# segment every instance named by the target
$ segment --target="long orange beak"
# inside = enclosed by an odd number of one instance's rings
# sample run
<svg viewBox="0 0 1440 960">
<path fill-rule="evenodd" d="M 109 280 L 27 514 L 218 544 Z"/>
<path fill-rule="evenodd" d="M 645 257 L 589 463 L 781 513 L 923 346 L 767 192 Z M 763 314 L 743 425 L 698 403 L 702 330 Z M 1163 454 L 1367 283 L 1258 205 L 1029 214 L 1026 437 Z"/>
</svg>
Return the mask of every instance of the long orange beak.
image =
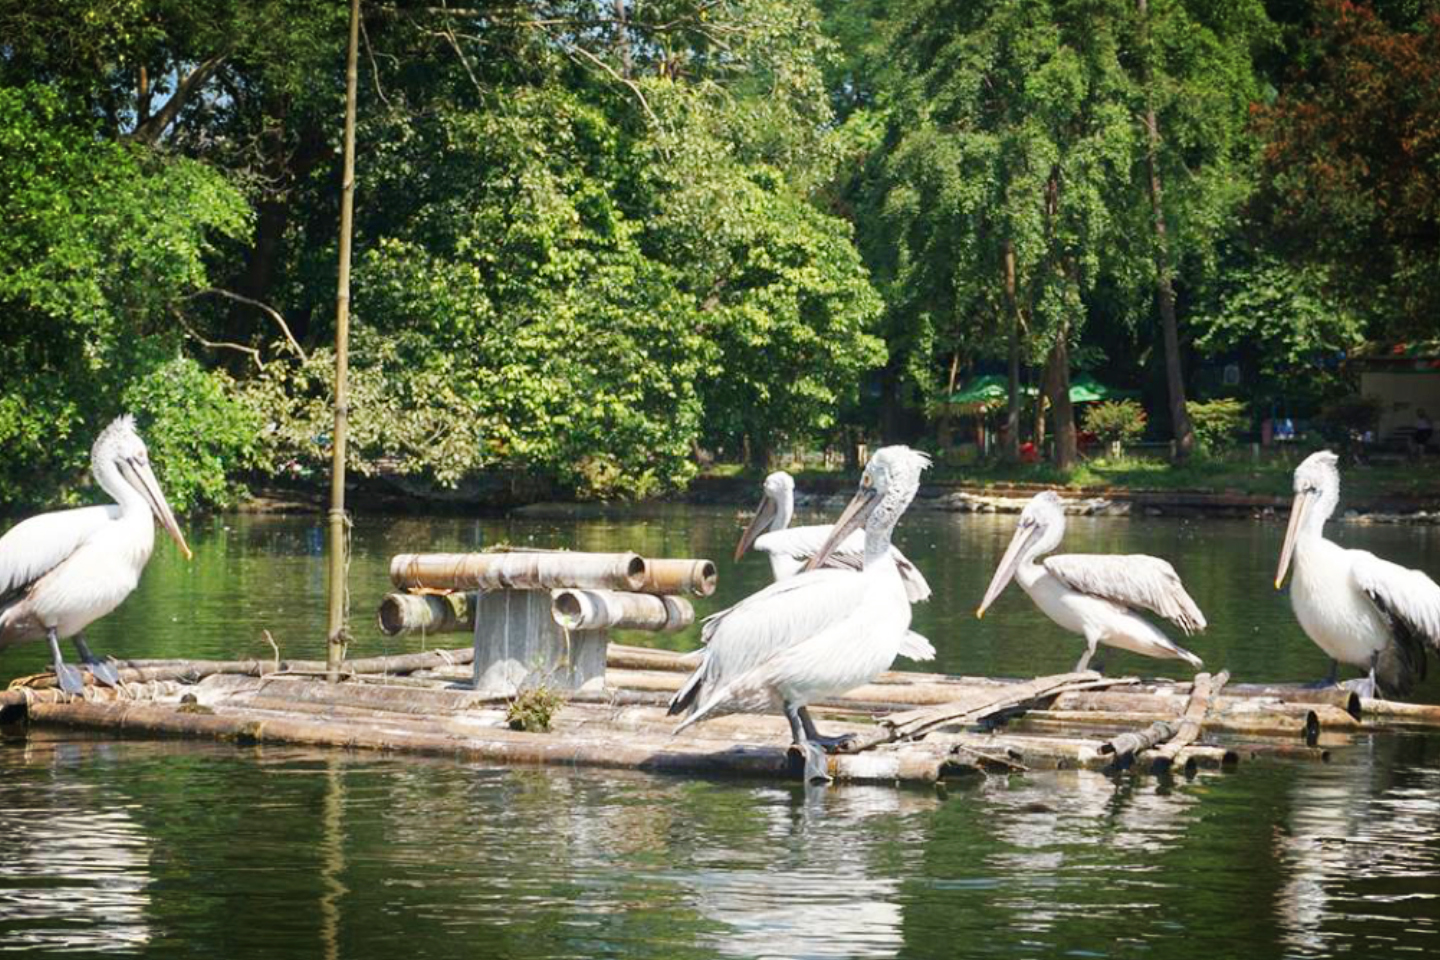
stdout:
<svg viewBox="0 0 1440 960">
<path fill-rule="evenodd" d="M 1003 591 L 1015 574 L 1024 548 L 1038 528 L 1022 526 L 1018 528 L 999 564 L 981 603 L 976 612 L 977 619 L 983 618 L 984 613 Z"/>
<path fill-rule="evenodd" d="M 1276 590 L 1281 588 L 1290 564 L 1299 530 L 1302 526 L 1304 516 L 1308 510 L 1312 499 L 1308 493 L 1297 493 L 1292 503 L 1292 507 L 1278 566 L 1275 582 Z"/>
</svg>

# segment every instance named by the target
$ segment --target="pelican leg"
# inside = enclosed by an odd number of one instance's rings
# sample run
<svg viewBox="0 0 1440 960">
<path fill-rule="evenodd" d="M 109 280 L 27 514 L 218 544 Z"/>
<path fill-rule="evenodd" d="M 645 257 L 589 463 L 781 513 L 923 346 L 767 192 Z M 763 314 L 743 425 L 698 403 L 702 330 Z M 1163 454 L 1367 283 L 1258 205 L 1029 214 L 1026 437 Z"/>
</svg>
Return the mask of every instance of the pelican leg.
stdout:
<svg viewBox="0 0 1440 960">
<path fill-rule="evenodd" d="M 1306 689 L 1322 689 L 1337 686 L 1339 682 L 1338 673 L 1339 669 L 1339 665 L 1338 661 L 1332 659 L 1329 671 L 1327 677 L 1306 685 Z"/>
<path fill-rule="evenodd" d="M 798 750 L 804 759 L 804 778 L 807 783 L 830 780 L 825 754 L 821 747 L 808 739 L 805 728 L 807 722 L 800 717 L 804 708 L 785 703 L 783 709 L 791 729 L 794 749 Z"/>
<path fill-rule="evenodd" d="M 113 663 L 96 657 L 91 651 L 81 635 L 77 634 L 72 641 L 80 659 L 97 681 L 113 688 L 118 688 L 120 684 L 120 679 L 116 668 Z"/>
<path fill-rule="evenodd" d="M 1074 668 L 1073 672 L 1078 673 L 1086 671 L 1091 660 L 1097 651 L 1098 638 L 1090 637 L 1086 636 L 1087 646 L 1086 651 L 1077 662 Z"/>
<path fill-rule="evenodd" d="M 805 737 L 810 742 L 820 747 L 828 753 L 838 752 L 855 739 L 854 733 L 835 736 L 826 736 L 819 733 L 806 707 L 799 707 L 796 711 L 802 725 Z"/>
<path fill-rule="evenodd" d="M 76 696 L 84 692 L 84 684 L 83 678 L 79 670 L 64 663 L 63 658 L 61 654 L 56 630 L 52 627 L 47 632 L 47 640 L 49 644 L 52 656 L 52 668 L 62 692 Z"/>
</svg>

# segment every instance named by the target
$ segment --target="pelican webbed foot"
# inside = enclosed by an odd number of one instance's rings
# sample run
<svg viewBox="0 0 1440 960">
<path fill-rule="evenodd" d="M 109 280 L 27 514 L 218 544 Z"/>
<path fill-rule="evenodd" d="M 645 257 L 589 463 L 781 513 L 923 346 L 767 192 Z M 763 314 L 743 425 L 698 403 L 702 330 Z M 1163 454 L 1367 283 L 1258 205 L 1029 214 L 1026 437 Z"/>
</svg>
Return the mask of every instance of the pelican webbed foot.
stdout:
<svg viewBox="0 0 1440 960">
<path fill-rule="evenodd" d="M 809 734 L 814 730 L 814 726 L 803 706 L 799 707 L 786 703 L 783 709 L 790 726 L 793 740 L 791 748 L 799 753 L 804 762 L 804 779 L 807 783 L 826 782 L 832 779 L 829 774 L 825 748 L 820 743 L 812 742 Z"/>
<path fill-rule="evenodd" d="M 828 753 L 843 752 L 857 737 L 852 733 L 834 736 L 820 735 L 806 707 L 799 707 L 796 712 L 800 721 L 805 740 L 815 745 Z"/>
<path fill-rule="evenodd" d="M 79 658 L 94 678 L 99 682 L 109 687 L 116 688 L 120 687 L 120 679 L 117 668 L 111 661 L 96 657 L 81 636 L 77 635 L 73 640 Z"/>
<path fill-rule="evenodd" d="M 61 654 L 57 635 L 55 629 L 51 628 L 47 633 L 47 639 L 49 643 L 52 656 L 52 669 L 55 674 L 60 689 L 68 695 L 79 695 L 83 693 L 85 686 L 83 676 L 78 669 L 65 663 Z"/>
<path fill-rule="evenodd" d="M 1339 665 L 1338 661 L 1332 659 L 1329 671 L 1326 677 L 1305 685 L 1303 689 L 1325 689 L 1339 685 Z"/>
</svg>

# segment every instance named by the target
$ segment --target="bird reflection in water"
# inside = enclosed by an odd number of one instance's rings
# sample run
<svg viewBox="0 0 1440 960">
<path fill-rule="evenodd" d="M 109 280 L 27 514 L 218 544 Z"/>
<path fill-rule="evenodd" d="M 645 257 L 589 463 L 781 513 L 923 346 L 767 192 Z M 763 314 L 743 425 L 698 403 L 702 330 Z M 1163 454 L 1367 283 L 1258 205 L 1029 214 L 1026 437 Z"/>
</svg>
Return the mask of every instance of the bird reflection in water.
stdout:
<svg viewBox="0 0 1440 960">
<path fill-rule="evenodd" d="M 1370 745 L 1347 753 L 1339 763 L 1300 767 L 1293 782 L 1288 830 L 1276 834 L 1277 859 L 1287 866 L 1287 877 L 1277 897 L 1276 912 L 1284 943 L 1302 955 L 1378 949 L 1435 951 L 1440 948 L 1440 774 L 1433 763 L 1408 765 L 1402 759 L 1376 755 L 1408 746 L 1403 742 Z M 1427 910 L 1408 902 L 1419 898 L 1438 902 Z"/>
<path fill-rule="evenodd" d="M 126 807 L 105 796 L 100 788 L 68 778 L 52 784 L 59 797 L 41 787 L 34 778 L 26 778 L 24 790 L 6 786 L 16 779 L 6 775 L 8 748 L 0 748 L 0 858 L 0 951 L 49 950 L 98 954 L 132 952 L 150 942 L 149 856 L 153 844 Z M 106 744 L 32 742 L 14 750 L 15 761 L 32 766 L 43 761 L 43 752 L 51 752 L 54 766 L 84 766 L 94 764 L 107 749 Z"/>
<path fill-rule="evenodd" d="M 837 957 L 890 958 L 898 955 L 904 943 L 901 885 L 892 868 L 868 862 L 896 844 L 919 847 L 928 833 L 928 815 L 942 803 L 934 794 L 900 790 L 887 786 L 833 786 L 827 789 L 755 788 L 755 807 L 763 839 L 749 850 L 732 852 L 744 865 L 728 860 L 708 869 L 699 864 L 684 872 L 679 882 L 688 889 L 691 905 L 713 925 L 705 946 L 729 957 Z M 887 820 L 886 830 L 878 834 L 864 825 Z"/>
</svg>

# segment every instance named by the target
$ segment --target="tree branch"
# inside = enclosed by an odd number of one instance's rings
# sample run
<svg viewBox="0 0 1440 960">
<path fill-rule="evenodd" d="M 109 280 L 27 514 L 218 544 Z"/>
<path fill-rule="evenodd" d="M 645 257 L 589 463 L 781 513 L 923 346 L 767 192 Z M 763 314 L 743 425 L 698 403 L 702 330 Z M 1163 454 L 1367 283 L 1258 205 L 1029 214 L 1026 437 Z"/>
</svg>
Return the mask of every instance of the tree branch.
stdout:
<svg viewBox="0 0 1440 960">
<path fill-rule="evenodd" d="M 263 312 L 273 319 L 280 328 L 293 351 L 304 361 L 308 359 L 307 355 L 295 337 L 281 314 L 273 308 L 261 302 L 228 290 L 217 288 L 207 288 L 196 292 L 192 297 L 210 294 L 226 297 L 253 307 Z"/>
<path fill-rule="evenodd" d="M 123 139 L 149 144 L 154 144 L 172 123 L 186 103 L 210 78 L 227 59 L 227 55 L 222 54 L 201 63 L 180 81 L 174 93 L 160 110 L 136 126 L 134 130 Z"/>
</svg>

